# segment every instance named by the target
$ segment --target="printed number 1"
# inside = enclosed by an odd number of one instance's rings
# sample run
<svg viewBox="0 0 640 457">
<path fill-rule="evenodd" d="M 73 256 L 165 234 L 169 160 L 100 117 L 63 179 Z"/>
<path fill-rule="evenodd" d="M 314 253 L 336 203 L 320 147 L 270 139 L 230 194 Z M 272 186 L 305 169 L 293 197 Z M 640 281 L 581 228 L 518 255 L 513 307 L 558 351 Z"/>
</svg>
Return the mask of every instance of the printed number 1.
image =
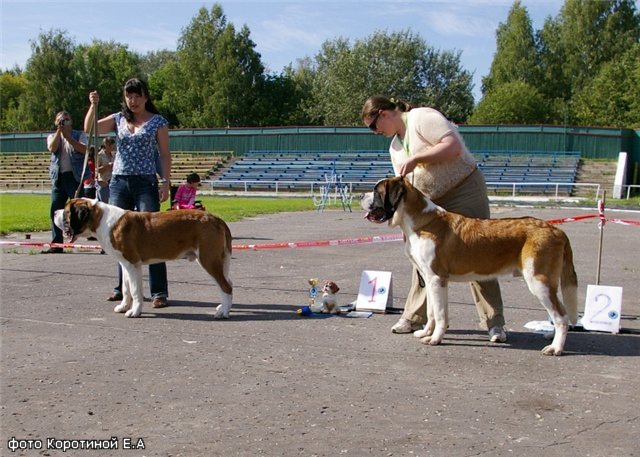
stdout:
<svg viewBox="0 0 640 457">
<path fill-rule="evenodd" d="M 374 277 L 373 279 L 368 282 L 368 284 L 373 284 L 372 287 L 372 293 L 369 302 L 374 302 L 375 300 L 375 294 L 377 290 L 376 283 L 377 285 L 377 277 Z"/>
</svg>

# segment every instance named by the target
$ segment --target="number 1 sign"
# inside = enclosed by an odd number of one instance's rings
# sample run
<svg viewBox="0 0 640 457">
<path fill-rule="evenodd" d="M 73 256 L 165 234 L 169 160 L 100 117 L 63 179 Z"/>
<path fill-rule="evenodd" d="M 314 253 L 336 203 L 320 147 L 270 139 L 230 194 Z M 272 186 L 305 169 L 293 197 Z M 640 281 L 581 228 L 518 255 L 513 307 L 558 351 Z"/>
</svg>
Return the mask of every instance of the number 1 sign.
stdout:
<svg viewBox="0 0 640 457">
<path fill-rule="evenodd" d="M 392 287 L 391 272 L 381 271 L 365 271 L 362 272 L 358 296 L 356 303 L 356 311 L 364 310 L 384 313 L 387 307 L 392 301 Z"/>
</svg>

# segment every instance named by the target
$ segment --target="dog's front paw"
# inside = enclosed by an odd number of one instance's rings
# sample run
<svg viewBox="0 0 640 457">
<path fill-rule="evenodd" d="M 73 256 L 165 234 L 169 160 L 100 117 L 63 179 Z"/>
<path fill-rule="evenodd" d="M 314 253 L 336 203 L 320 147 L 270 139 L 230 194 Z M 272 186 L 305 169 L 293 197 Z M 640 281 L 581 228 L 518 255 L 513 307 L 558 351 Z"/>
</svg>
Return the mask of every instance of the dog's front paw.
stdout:
<svg viewBox="0 0 640 457">
<path fill-rule="evenodd" d="M 423 338 L 431 335 L 432 332 L 427 329 L 427 327 L 423 328 L 424 329 L 414 331 L 413 335 L 417 338 Z"/>
<path fill-rule="evenodd" d="M 438 345 L 442 342 L 444 335 L 444 331 L 437 328 L 436 328 L 432 334 L 428 336 L 423 337 L 420 341 L 424 344 L 433 345 Z"/>
<path fill-rule="evenodd" d="M 135 318 L 140 316 L 141 314 L 141 310 L 139 309 L 134 309 L 136 308 L 126 311 L 125 316 L 126 317 L 131 318 Z"/>
<path fill-rule="evenodd" d="M 561 349 L 556 349 L 554 345 L 552 344 L 547 346 L 542 349 L 542 354 L 552 356 L 559 356 L 563 353 Z"/>
<path fill-rule="evenodd" d="M 229 309 L 223 305 L 221 304 L 217 306 L 216 311 L 214 315 L 214 319 L 228 319 L 229 317 Z"/>
<path fill-rule="evenodd" d="M 123 313 L 128 310 L 129 307 L 124 303 L 122 303 L 114 307 L 114 312 L 119 313 Z"/>
</svg>

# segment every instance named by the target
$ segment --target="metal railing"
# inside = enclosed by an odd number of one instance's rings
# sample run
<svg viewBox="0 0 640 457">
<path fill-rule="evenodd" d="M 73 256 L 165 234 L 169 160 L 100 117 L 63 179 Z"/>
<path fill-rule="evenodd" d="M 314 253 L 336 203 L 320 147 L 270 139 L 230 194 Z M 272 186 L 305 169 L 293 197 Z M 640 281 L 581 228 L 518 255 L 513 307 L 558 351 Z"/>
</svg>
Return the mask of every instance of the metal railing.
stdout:
<svg viewBox="0 0 640 457">
<path fill-rule="evenodd" d="M 289 195 L 293 193 L 305 193 L 311 195 L 316 194 L 326 182 L 322 181 L 292 181 L 234 180 L 224 181 L 212 180 L 202 181 L 202 190 L 214 193 L 218 191 L 230 191 L 247 193 L 254 192 L 266 192 Z M 540 188 L 541 192 L 546 194 L 545 189 L 553 189 L 549 198 L 560 198 L 571 192 L 576 188 L 594 188 L 594 198 L 600 198 L 602 191 L 602 185 L 590 183 L 514 182 L 496 182 L 488 181 L 487 186 L 490 191 L 502 189 L 510 193 L 511 197 L 517 197 L 526 189 L 527 193 L 535 192 L 535 188 Z M 51 184 L 50 179 L 23 180 L 14 179 L 0 180 L 0 192 L 13 192 L 18 191 L 44 193 L 50 192 Z M 370 191 L 377 181 L 365 182 L 350 182 L 346 181 L 342 183 L 348 188 L 349 195 L 355 191 Z M 626 199 L 630 199 L 632 194 L 640 192 L 640 185 L 624 185 Z M 338 198 L 337 193 L 333 198 Z"/>
<path fill-rule="evenodd" d="M 511 196 L 516 197 L 519 189 L 521 192 L 525 189 L 530 192 L 530 188 L 543 188 L 542 191 L 546 193 L 544 189 L 549 188 L 553 189 L 553 198 L 560 198 L 560 188 L 563 188 L 565 194 L 570 194 L 573 190 L 574 187 L 579 188 L 577 187 L 595 188 L 595 198 L 600 197 L 601 188 L 601 184 L 583 183 L 564 183 L 542 182 L 486 182 L 488 189 L 493 190 L 503 187 L 507 189 L 511 188 Z"/>
<path fill-rule="evenodd" d="M 632 190 L 634 189 L 638 192 L 640 192 L 640 185 L 622 185 L 624 186 L 620 186 L 624 189 L 626 186 L 626 198 L 627 200 L 630 199 Z"/>
<path fill-rule="evenodd" d="M 224 181 L 202 181 L 203 189 L 207 186 L 212 193 L 218 190 L 238 191 L 246 193 L 258 191 L 269 191 L 277 195 L 281 193 L 301 192 L 314 195 L 318 189 L 327 184 L 323 181 L 279 181 L 257 180 L 226 180 Z M 541 188 L 539 193 L 546 192 L 545 189 L 553 189 L 548 198 L 563 198 L 577 187 L 594 188 L 595 199 L 601 195 L 601 184 L 584 183 L 522 182 L 487 182 L 488 190 L 495 190 L 502 188 L 510 192 L 511 197 L 516 197 L 524 191 L 531 193 L 533 188 Z M 349 195 L 355 191 L 370 191 L 377 181 L 365 182 L 352 182 L 346 181 L 342 183 L 348 187 Z M 338 197 L 336 192 L 334 199 Z"/>
</svg>

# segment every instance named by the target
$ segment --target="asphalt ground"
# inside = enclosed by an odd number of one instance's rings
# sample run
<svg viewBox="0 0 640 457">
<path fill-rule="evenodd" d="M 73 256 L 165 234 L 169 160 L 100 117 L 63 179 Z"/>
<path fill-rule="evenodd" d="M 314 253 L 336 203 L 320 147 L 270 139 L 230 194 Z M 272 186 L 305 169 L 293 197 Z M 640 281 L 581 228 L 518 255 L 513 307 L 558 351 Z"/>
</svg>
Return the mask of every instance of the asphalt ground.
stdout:
<svg viewBox="0 0 640 457">
<path fill-rule="evenodd" d="M 563 357 L 543 357 L 544 337 L 524 327 L 527 322 L 547 317 L 520 277 L 501 280 L 509 338 L 506 344 L 492 344 L 479 326 L 467 284 L 450 285 L 450 328 L 441 346 L 425 346 L 411 335 L 394 335 L 389 331 L 399 314 L 376 314 L 369 318 L 300 317 L 295 310 L 308 303 L 308 278 L 331 279 L 340 285 L 340 304 L 356 300 L 362 270 L 392 271 L 394 307 L 403 305 L 409 285 L 410 268 L 400 242 L 263 250 L 236 250 L 233 255 L 234 306 L 229 320 L 218 321 L 211 318 L 220 298 L 219 290 L 197 264 L 182 260 L 168 263 L 170 307 L 155 310 L 146 302 L 141 318 L 131 320 L 113 312 L 113 304 L 106 301 L 115 283 L 115 265 L 108 255 L 76 250 L 60 255 L 43 255 L 35 248 L 4 248 L 1 257 L 1 410 L 1 456 L 461 456 L 637 456 L 640 452 L 640 227 L 608 223 L 604 229 L 600 285 L 623 286 L 622 333 L 570 332 Z M 352 213 L 337 211 L 291 213 L 252 218 L 229 224 L 236 244 L 341 239 L 397 233 L 397 229 L 366 222 L 359 208 Z M 583 309 L 587 285 L 596 283 L 599 232 L 596 218 L 561 224 L 572 242 L 579 281 L 579 304 Z M 595 213 L 583 209 L 493 207 L 494 218 L 530 215 L 546 220 Z M 607 217 L 640 221 L 640 213 L 607 212 Z M 31 240 L 48 241 L 48 233 L 36 233 Z M 24 240 L 26 234 L 14 234 L 6 239 Z"/>
</svg>

